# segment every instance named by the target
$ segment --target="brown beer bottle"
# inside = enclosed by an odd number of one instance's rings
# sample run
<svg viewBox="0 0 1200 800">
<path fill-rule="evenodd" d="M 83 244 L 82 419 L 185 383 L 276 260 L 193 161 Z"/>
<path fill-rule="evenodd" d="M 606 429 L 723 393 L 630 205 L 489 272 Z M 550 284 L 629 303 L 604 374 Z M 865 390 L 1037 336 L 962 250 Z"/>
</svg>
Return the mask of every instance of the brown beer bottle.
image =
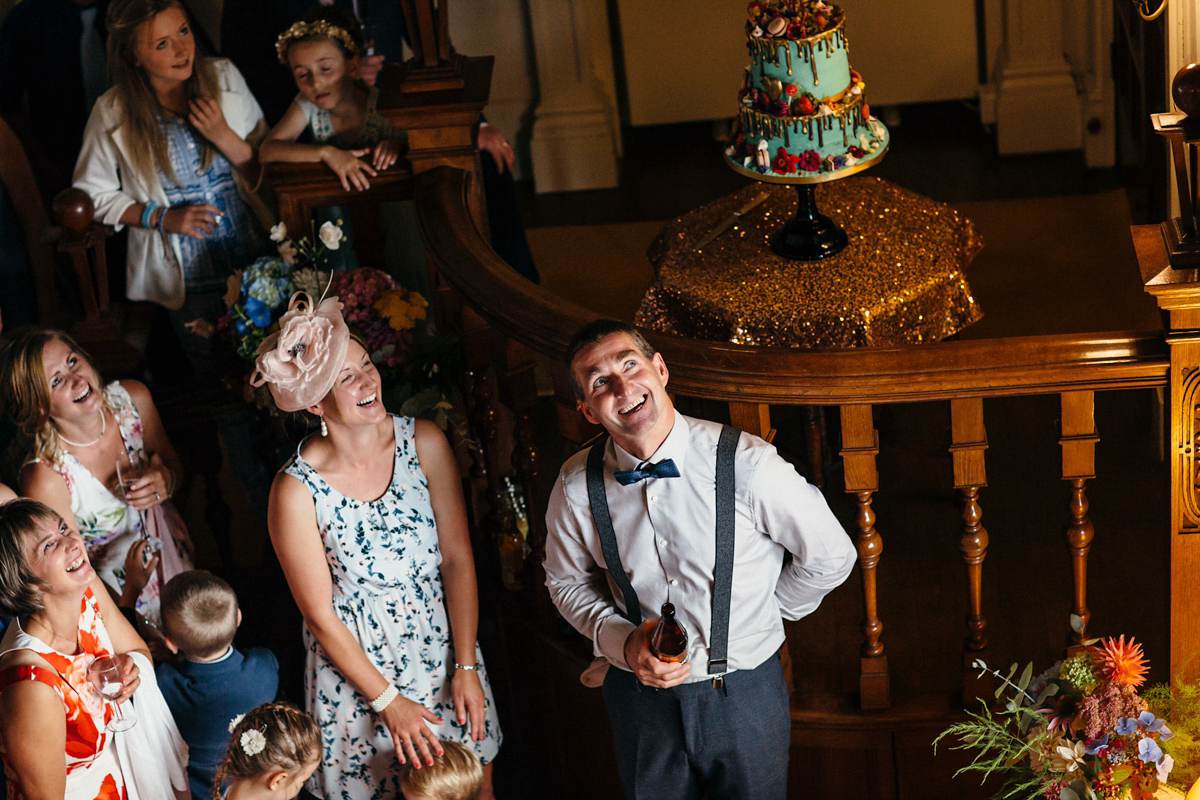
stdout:
<svg viewBox="0 0 1200 800">
<path fill-rule="evenodd" d="M 649 641 L 649 647 L 652 653 L 660 660 L 666 662 L 682 662 L 686 658 L 688 645 L 688 638 L 685 630 L 675 617 L 675 610 L 672 604 L 668 602 L 663 604 L 660 617 L 651 634 Z"/>
</svg>

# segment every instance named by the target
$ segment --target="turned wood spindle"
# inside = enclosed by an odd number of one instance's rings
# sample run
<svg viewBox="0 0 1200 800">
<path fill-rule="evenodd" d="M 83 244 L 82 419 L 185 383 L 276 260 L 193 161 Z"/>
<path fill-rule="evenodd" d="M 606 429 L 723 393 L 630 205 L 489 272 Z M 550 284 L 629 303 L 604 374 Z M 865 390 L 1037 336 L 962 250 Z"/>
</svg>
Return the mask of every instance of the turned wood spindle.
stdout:
<svg viewBox="0 0 1200 800">
<path fill-rule="evenodd" d="M 1079 620 L 1073 622 L 1069 635 L 1070 643 L 1078 645 L 1086 641 L 1090 615 L 1086 600 L 1087 588 L 1087 560 L 1094 534 L 1094 526 L 1087 514 L 1089 506 L 1085 488 L 1087 480 L 1095 477 L 1095 445 L 1099 438 L 1096 431 L 1094 415 L 1094 391 L 1061 393 L 1061 419 L 1062 477 L 1071 485 L 1071 497 L 1068 505 L 1069 518 L 1065 528 L 1066 541 L 1072 557 L 1073 597 L 1072 615 Z"/>
<path fill-rule="evenodd" d="M 847 405 L 841 407 L 842 449 L 846 491 L 854 495 L 858 509 L 855 520 L 857 529 L 856 543 L 864 601 L 863 640 L 860 663 L 860 686 L 861 706 L 865 709 L 887 708 L 890 704 L 890 681 L 884 644 L 881 640 L 883 625 L 878 613 L 877 590 L 877 568 L 883 552 L 883 541 L 875 526 L 876 518 L 872 508 L 873 495 L 878 488 L 876 461 L 878 453 L 878 434 L 874 427 L 871 405 Z"/>
<path fill-rule="evenodd" d="M 964 643 L 962 680 L 964 700 L 975 698 L 986 699 L 991 693 L 991 675 L 981 675 L 972 665 L 977 658 L 983 658 L 987 647 L 986 624 L 982 606 L 982 574 L 988 546 L 988 532 L 981 522 L 982 510 L 979 500 L 979 490 L 987 485 L 985 459 L 984 454 L 988 446 L 984 422 L 982 397 L 951 399 L 951 446 L 954 486 L 961 493 L 963 526 L 959 538 L 959 544 L 967 570 L 968 590 L 967 636 Z"/>
</svg>

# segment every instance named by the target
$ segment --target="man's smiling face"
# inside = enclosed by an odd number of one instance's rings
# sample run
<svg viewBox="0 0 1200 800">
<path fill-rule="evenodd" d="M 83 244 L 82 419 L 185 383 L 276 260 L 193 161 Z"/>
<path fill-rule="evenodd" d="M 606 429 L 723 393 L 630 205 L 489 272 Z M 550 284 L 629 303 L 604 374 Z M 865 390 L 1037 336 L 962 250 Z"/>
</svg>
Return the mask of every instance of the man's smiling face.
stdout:
<svg viewBox="0 0 1200 800">
<path fill-rule="evenodd" d="M 627 333 L 614 333 L 580 350 L 570 367 L 584 394 L 580 402 L 581 410 L 589 421 L 605 428 L 619 445 L 635 457 L 645 459 L 654 453 L 670 431 L 674 420 L 673 405 L 665 389 L 668 379 L 668 371 L 660 353 L 648 359 Z"/>
</svg>

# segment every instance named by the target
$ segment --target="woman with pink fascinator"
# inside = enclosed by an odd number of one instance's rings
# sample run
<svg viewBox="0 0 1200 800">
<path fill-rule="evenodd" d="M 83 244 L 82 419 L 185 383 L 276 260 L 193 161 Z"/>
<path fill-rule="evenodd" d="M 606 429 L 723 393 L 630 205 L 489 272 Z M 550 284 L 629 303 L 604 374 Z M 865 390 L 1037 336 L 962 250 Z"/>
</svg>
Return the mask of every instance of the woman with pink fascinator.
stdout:
<svg viewBox="0 0 1200 800">
<path fill-rule="evenodd" d="M 276 477 L 271 490 L 268 521 L 272 542 L 303 617 L 307 649 L 305 707 L 326 733 L 323 761 L 309 784 L 316 796 L 352 800 L 399 795 L 400 765 L 427 766 L 443 751 L 439 739 L 453 739 L 473 750 L 485 764 L 484 800 L 492 799 L 491 764 L 502 740 L 490 688 L 476 641 L 478 597 L 460 479 L 453 453 L 443 433 L 432 422 L 389 414 L 383 406 L 380 375 L 361 343 L 350 335 L 335 297 L 315 304 L 306 293 L 295 294 L 278 332 L 260 346 L 254 384 L 267 383 L 278 407 L 284 412 L 306 412 L 319 418 L 321 434 L 308 437 Z"/>
</svg>

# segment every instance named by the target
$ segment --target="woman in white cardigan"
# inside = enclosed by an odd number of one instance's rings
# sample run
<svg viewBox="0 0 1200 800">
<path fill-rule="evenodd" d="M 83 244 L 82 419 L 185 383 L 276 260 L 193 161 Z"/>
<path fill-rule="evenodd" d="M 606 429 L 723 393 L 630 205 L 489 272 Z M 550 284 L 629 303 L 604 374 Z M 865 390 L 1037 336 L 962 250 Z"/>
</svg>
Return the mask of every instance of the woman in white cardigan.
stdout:
<svg viewBox="0 0 1200 800">
<path fill-rule="evenodd" d="M 228 274 L 270 251 L 260 206 L 249 187 L 262 179 L 255 144 L 267 130 L 261 110 L 238 70 L 227 60 L 198 57 L 189 21 L 178 0 L 112 0 L 107 13 L 109 71 L 114 86 L 97 101 L 89 119 L 73 183 L 92 197 L 98 221 L 118 227 L 129 226 L 126 293 L 130 299 L 152 301 L 167 307 L 194 366 L 204 372 L 209 350 L 206 339 L 195 332 L 197 319 L 214 322 L 225 310 L 222 300 Z"/>
</svg>

